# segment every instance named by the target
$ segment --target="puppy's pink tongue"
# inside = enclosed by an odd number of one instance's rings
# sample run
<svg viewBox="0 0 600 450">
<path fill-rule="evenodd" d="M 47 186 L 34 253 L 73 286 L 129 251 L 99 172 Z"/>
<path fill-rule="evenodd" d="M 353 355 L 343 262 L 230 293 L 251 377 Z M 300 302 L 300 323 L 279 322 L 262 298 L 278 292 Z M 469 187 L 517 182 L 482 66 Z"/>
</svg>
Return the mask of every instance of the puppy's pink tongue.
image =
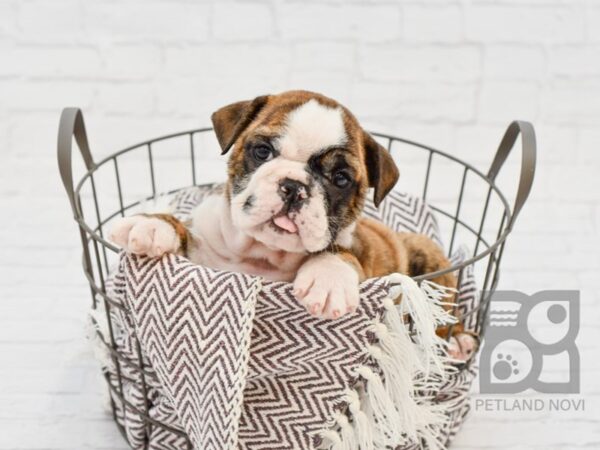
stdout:
<svg viewBox="0 0 600 450">
<path fill-rule="evenodd" d="M 299 230 L 298 229 L 295 223 L 286 215 L 280 215 L 282 216 L 275 217 L 273 220 L 276 225 L 281 228 L 289 232 L 290 233 L 295 233 Z"/>
</svg>

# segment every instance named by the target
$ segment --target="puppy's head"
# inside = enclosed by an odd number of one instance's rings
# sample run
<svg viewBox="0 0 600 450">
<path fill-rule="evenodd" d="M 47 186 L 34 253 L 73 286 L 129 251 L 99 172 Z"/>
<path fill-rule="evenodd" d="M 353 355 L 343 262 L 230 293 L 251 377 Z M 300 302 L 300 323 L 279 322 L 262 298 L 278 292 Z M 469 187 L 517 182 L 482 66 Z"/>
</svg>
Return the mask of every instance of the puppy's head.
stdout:
<svg viewBox="0 0 600 450">
<path fill-rule="evenodd" d="M 302 91 L 291 91 L 276 95 L 263 96 L 225 106 L 213 114 L 212 119 L 216 135 L 223 152 L 232 151 L 229 161 L 227 194 L 230 200 L 232 221 L 237 228 L 270 247 L 290 252 L 318 252 L 336 244 L 349 247 L 355 222 L 360 214 L 369 187 L 374 188 L 374 201 L 377 206 L 398 180 L 398 170 L 388 152 L 361 128 L 354 116 L 345 108 L 333 100 L 318 94 Z"/>
</svg>

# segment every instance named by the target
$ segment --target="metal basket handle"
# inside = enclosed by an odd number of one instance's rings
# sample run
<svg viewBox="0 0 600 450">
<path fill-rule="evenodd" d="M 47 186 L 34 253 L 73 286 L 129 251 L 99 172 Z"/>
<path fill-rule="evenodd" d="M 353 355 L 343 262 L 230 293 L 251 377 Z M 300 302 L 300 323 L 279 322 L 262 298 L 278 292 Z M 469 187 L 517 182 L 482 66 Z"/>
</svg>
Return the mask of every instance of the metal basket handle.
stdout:
<svg viewBox="0 0 600 450">
<path fill-rule="evenodd" d="M 78 108 L 65 108 L 62 112 L 60 120 L 58 137 L 57 150 L 58 163 L 60 175 L 72 208 L 73 215 L 77 221 L 78 211 L 74 191 L 72 167 L 72 142 L 74 136 L 86 167 L 89 171 L 93 168 L 95 163 L 92 158 L 89 146 L 82 111 Z"/>
<path fill-rule="evenodd" d="M 503 165 L 513 148 L 517 138 L 521 135 L 522 152 L 521 155 L 521 169 L 518 188 L 510 220 L 506 229 L 511 230 L 517 217 L 520 212 L 530 193 L 533 183 L 536 165 L 536 141 L 534 128 L 531 123 L 524 121 L 513 121 L 508 127 L 501 141 L 492 163 L 488 172 L 489 179 L 494 182 Z"/>
</svg>

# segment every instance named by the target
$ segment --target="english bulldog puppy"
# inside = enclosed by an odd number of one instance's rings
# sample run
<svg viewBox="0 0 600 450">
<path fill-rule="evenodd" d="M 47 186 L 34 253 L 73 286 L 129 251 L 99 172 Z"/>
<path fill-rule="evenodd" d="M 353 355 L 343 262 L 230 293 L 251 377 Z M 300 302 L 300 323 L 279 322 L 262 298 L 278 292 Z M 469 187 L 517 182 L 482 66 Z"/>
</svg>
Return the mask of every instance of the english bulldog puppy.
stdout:
<svg viewBox="0 0 600 450">
<path fill-rule="evenodd" d="M 293 282 L 293 293 L 312 315 L 333 320 L 355 311 L 359 303 L 359 282 L 367 278 L 383 276 L 395 272 L 416 276 L 450 267 L 450 263 L 438 246 L 425 235 L 394 232 L 383 224 L 360 216 L 370 187 L 373 189 L 373 203 L 378 206 L 398 180 L 399 172 L 389 152 L 361 127 L 351 112 L 339 103 L 320 94 L 303 91 L 290 91 L 279 94 L 262 96 L 223 107 L 212 115 L 213 126 L 223 154 L 230 152 L 227 182 L 222 194 L 209 197 L 196 207 L 189 222 L 184 224 L 171 215 L 160 214 L 126 217 L 116 222 L 109 238 L 128 252 L 158 257 L 168 252 L 182 254 L 195 263 L 222 270 L 243 272 L 273 280 Z M 457 359 L 466 360 L 475 349 L 476 341 L 456 324 L 450 344 L 450 353 Z M 455 289 L 455 276 L 449 273 L 431 281 Z"/>
</svg>

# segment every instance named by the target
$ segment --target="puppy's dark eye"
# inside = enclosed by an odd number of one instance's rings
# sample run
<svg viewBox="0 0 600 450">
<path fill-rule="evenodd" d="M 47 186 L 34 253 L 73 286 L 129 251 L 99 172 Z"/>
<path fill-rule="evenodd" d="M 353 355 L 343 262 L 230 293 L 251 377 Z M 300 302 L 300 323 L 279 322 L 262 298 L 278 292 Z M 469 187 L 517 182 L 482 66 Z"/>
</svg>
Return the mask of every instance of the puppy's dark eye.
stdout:
<svg viewBox="0 0 600 450">
<path fill-rule="evenodd" d="M 350 176 L 345 172 L 341 171 L 337 171 L 333 176 L 332 181 L 335 186 L 339 188 L 344 188 L 348 186 L 350 184 L 351 180 Z"/>
<path fill-rule="evenodd" d="M 252 152 L 253 156 L 257 161 L 261 161 L 262 162 L 267 161 L 273 158 L 273 152 L 271 148 L 269 146 L 265 145 L 258 145 L 254 147 L 253 146 Z"/>
</svg>

